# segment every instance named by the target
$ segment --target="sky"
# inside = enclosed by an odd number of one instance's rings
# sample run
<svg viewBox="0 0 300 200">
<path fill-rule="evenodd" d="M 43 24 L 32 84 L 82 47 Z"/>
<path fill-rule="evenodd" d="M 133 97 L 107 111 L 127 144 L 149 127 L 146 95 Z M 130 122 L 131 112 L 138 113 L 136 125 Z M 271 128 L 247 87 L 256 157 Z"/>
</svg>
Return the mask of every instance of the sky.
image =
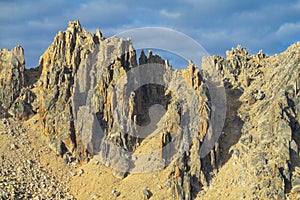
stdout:
<svg viewBox="0 0 300 200">
<path fill-rule="evenodd" d="M 219 55 L 224 56 L 226 51 L 240 44 L 247 49 L 249 53 L 255 54 L 261 49 L 269 56 L 283 51 L 292 44 L 300 40 L 300 0 L 253 0 L 249 1 L 229 0 L 150 0 L 118 0 L 75 0 L 71 1 L 53 0 L 29 0 L 25 1 L 17 0 L 0 0 L 0 48 L 6 48 L 10 49 L 20 44 L 25 50 L 25 60 L 27 68 L 37 66 L 39 58 L 52 42 L 54 37 L 59 30 L 65 30 L 69 21 L 79 19 L 83 27 L 92 32 L 99 28 L 105 37 L 110 37 L 123 31 L 135 28 L 148 27 L 165 27 L 185 34 L 201 44 L 210 55 Z"/>
</svg>

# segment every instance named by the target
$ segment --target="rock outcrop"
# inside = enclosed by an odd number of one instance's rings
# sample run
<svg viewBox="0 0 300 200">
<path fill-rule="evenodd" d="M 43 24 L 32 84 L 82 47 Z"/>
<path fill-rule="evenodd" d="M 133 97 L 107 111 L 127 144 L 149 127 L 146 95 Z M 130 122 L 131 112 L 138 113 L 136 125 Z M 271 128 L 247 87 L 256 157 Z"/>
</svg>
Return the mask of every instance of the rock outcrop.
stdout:
<svg viewBox="0 0 300 200">
<path fill-rule="evenodd" d="M 25 68 L 24 51 L 22 47 L 18 46 L 9 51 L 8 49 L 1 49 L 0 52 L 0 107 L 1 115 L 7 116 L 8 111 L 14 102 L 20 95 L 21 91 L 24 86 L 24 72 Z"/>
<path fill-rule="evenodd" d="M 214 56 L 215 66 L 224 77 L 224 82 L 226 87 L 227 99 L 227 115 L 224 129 L 224 133 L 219 141 L 220 147 L 220 155 L 219 164 L 220 170 L 227 165 L 239 172 L 234 179 L 227 176 L 223 183 L 230 180 L 231 184 L 230 189 L 237 188 L 244 192 L 242 194 L 232 193 L 226 190 L 227 185 L 217 189 L 212 189 L 207 191 L 207 198 L 217 198 L 223 196 L 228 192 L 228 199 L 243 197 L 245 199 L 285 199 L 287 194 L 291 192 L 291 196 L 296 194 L 298 182 L 292 180 L 297 180 L 297 169 L 300 163 L 299 152 L 299 88 L 298 84 L 300 76 L 300 47 L 298 42 L 290 47 L 284 52 L 274 56 L 266 56 L 261 51 L 256 55 L 249 55 L 245 48 L 239 46 L 235 49 L 226 52 L 226 58 Z M 211 188 L 217 187 L 219 179 L 216 178 L 215 182 Z M 224 177 L 221 172 L 215 176 Z M 209 196 L 214 193 L 214 197 Z"/>
<path fill-rule="evenodd" d="M 87 32 L 78 21 L 70 22 L 66 31 L 60 31 L 55 37 L 53 42 L 41 57 L 37 69 L 25 69 L 24 53 L 22 47 L 16 47 L 10 51 L 6 49 L 0 50 L 0 117 L 13 117 L 18 120 L 25 121 L 34 115 L 41 123 L 43 132 L 49 139 L 50 148 L 68 162 L 87 162 L 93 157 L 105 165 L 113 168 L 115 176 L 122 179 L 129 173 L 150 172 L 154 170 L 165 170 L 168 175 L 167 184 L 171 191 L 170 199 L 234 199 L 270 199 L 299 198 L 300 178 L 299 174 L 300 160 L 299 152 L 300 142 L 300 43 L 296 43 L 280 54 L 269 57 L 260 51 L 257 55 L 251 55 L 241 46 L 226 52 L 226 57 L 212 56 L 203 61 L 203 69 L 198 69 L 191 61 L 185 70 L 173 70 L 167 61 L 149 51 L 147 56 L 143 50 L 138 60 L 132 41 L 119 38 L 104 38 L 99 30 L 95 34 Z M 213 133 L 222 131 L 221 137 L 204 156 L 201 149 L 205 144 L 205 139 Z M 216 72 L 220 74 L 222 82 L 218 84 L 210 72 L 211 68 L 210 59 Z M 216 123 L 217 119 L 222 118 L 216 111 L 226 112 L 225 125 Z M 145 199 L 155 195 L 153 188 L 147 188 L 144 193 Z M 225 87 L 226 97 L 215 98 Z"/>
<path fill-rule="evenodd" d="M 79 21 L 69 22 L 69 26 L 67 30 L 63 32 L 61 31 L 56 35 L 52 44 L 41 57 L 40 60 L 39 66 L 41 73 L 40 78 L 37 82 L 37 103 L 38 112 L 43 122 L 44 132 L 50 139 L 50 143 L 51 147 L 57 154 L 62 155 L 69 151 L 69 152 L 78 151 L 78 156 L 82 157 L 86 156 L 83 149 L 78 143 L 75 132 L 72 107 L 71 102 L 72 90 L 74 86 L 74 79 L 79 66 L 82 61 L 87 58 L 88 54 L 93 51 L 96 45 L 100 43 L 103 39 L 100 34 L 92 34 L 81 28 Z"/>
</svg>

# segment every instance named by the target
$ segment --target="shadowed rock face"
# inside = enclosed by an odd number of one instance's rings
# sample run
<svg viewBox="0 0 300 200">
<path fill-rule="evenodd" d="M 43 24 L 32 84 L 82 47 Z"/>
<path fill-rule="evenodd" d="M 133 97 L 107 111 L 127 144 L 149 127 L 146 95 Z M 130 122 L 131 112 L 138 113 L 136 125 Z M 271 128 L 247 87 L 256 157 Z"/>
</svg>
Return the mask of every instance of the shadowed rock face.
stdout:
<svg viewBox="0 0 300 200">
<path fill-rule="evenodd" d="M 220 193 L 220 199 L 223 191 L 235 185 L 248 190 L 242 195 L 247 199 L 283 199 L 286 194 L 295 195 L 300 192 L 300 159 L 299 155 L 300 135 L 300 106 L 299 102 L 300 88 L 300 43 L 295 43 L 286 52 L 270 57 L 260 52 L 256 55 L 251 55 L 241 46 L 226 52 L 226 58 L 211 56 L 215 68 L 222 76 L 227 98 L 226 119 L 222 136 L 207 156 L 201 157 L 200 151 L 204 139 L 209 133 L 211 124 L 212 110 L 217 108 L 211 98 L 212 94 L 208 89 L 209 83 L 204 81 L 204 73 L 191 62 L 185 70 L 172 70 L 167 61 L 149 52 L 148 56 L 142 51 L 138 62 L 131 41 L 118 38 L 104 38 L 98 30 L 95 35 L 83 29 L 78 21 L 70 22 L 66 31 L 60 31 L 55 37 L 53 42 L 41 57 L 37 69 L 25 69 L 24 53 L 22 47 L 16 47 L 10 51 L 6 49 L 0 50 L 0 104 L 1 118 L 10 116 L 24 121 L 37 113 L 42 123 L 44 133 L 49 139 L 50 147 L 59 155 L 68 156 L 81 161 L 86 161 L 93 156 L 114 169 L 117 177 L 124 178 L 127 172 L 140 172 L 148 169 L 141 168 L 140 163 L 149 163 L 150 167 L 162 169 L 167 165 L 171 165 L 172 169 L 169 175 L 169 182 L 173 194 L 172 199 L 193 199 L 205 196 L 210 192 Z M 219 188 L 217 192 L 211 186 L 213 178 L 223 175 L 219 171 L 232 161 L 244 171 L 230 185 Z M 162 77 L 163 82 L 167 87 L 157 84 L 145 84 L 132 92 L 126 87 L 132 82 L 139 82 L 146 74 L 129 75 L 133 71 L 154 65 L 160 66 L 163 71 L 151 72 L 153 76 Z M 135 151 L 143 141 L 154 142 L 158 147 L 157 160 L 153 161 L 140 159 Z M 183 91 L 183 85 L 189 86 L 194 96 L 176 94 L 174 91 Z M 181 104 L 182 96 L 193 108 Z M 156 124 L 154 130 L 145 128 L 154 121 Z M 187 119 L 187 129 L 182 128 L 183 119 Z M 182 153 L 179 157 L 172 157 L 178 150 Z M 157 112 L 158 108 L 165 112 Z M 162 107 L 155 107 L 158 103 Z"/>
</svg>

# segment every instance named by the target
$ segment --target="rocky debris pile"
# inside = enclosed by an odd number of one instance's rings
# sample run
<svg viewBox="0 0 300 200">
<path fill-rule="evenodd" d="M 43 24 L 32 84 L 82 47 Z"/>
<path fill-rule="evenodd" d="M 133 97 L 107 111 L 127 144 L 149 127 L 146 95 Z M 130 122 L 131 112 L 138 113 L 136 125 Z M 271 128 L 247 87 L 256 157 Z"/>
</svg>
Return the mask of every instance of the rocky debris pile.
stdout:
<svg viewBox="0 0 300 200">
<path fill-rule="evenodd" d="M 28 136 L 27 130 L 22 127 L 19 122 L 9 119 L 11 120 L 2 119 L 0 127 L 1 131 L 0 138 L 0 151 L 1 155 L 0 160 L 0 199 L 75 199 L 69 192 L 66 186 L 66 182 L 59 182 L 54 176 L 50 174 L 48 169 L 41 165 L 39 158 L 40 156 L 38 152 L 34 149 Z"/>
</svg>

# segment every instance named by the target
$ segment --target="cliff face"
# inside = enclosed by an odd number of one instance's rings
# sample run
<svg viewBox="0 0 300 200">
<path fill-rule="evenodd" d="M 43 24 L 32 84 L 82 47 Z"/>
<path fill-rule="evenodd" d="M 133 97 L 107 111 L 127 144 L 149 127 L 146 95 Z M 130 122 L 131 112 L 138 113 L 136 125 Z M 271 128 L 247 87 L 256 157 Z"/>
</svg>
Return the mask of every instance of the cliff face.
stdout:
<svg viewBox="0 0 300 200">
<path fill-rule="evenodd" d="M 38 68 L 34 69 L 24 69 L 25 62 L 22 47 L 17 47 L 10 51 L 4 49 L 0 51 L 0 103 L 1 117 L 14 117 L 22 122 L 34 116 L 40 121 L 43 132 L 49 139 L 49 146 L 57 154 L 62 156 L 67 163 L 78 162 L 87 162 L 93 158 L 114 169 L 114 176 L 123 179 L 129 173 L 152 172 L 159 169 L 168 175 L 165 190 L 161 188 L 158 192 L 166 193 L 169 199 L 227 199 L 239 198 L 244 199 L 283 199 L 287 194 L 294 198 L 299 192 L 300 175 L 299 171 L 300 161 L 299 155 L 300 135 L 299 116 L 300 74 L 300 44 L 296 43 L 285 52 L 269 57 L 260 52 L 256 55 L 251 55 L 241 46 L 226 52 L 226 58 L 212 56 L 206 59 L 212 61 L 216 71 L 220 73 L 226 93 L 227 111 L 221 107 L 226 103 L 224 98 L 212 99 L 216 94 L 223 91 L 212 87 L 213 77 L 211 81 L 204 78 L 206 68 L 212 66 L 204 62 L 202 71 L 191 62 L 185 70 L 173 70 L 165 60 L 149 51 L 148 57 L 143 51 L 138 60 L 131 41 L 118 38 L 104 38 L 98 30 L 95 35 L 82 28 L 79 21 L 70 22 L 66 31 L 60 31 L 55 37 L 53 42 L 41 57 Z M 212 118 L 218 118 L 213 110 L 226 111 L 226 120 L 221 137 L 212 149 L 204 157 L 201 152 L 206 136 L 210 134 L 210 127 L 214 127 Z"/>
<path fill-rule="evenodd" d="M 71 152 L 78 151 L 78 152 L 84 151 L 78 143 L 75 133 L 72 110 L 71 99 L 75 76 L 79 66 L 82 61 L 87 58 L 88 54 L 94 50 L 95 46 L 103 40 L 100 33 L 92 34 L 82 29 L 79 21 L 70 22 L 67 30 L 63 32 L 61 31 L 56 35 L 52 44 L 41 57 L 39 65 L 41 75 L 36 84 L 37 90 L 37 98 L 36 103 L 38 110 L 38 112 L 43 122 L 44 132 L 50 139 L 51 148 L 59 155 L 64 155 L 67 151 Z"/>
</svg>

